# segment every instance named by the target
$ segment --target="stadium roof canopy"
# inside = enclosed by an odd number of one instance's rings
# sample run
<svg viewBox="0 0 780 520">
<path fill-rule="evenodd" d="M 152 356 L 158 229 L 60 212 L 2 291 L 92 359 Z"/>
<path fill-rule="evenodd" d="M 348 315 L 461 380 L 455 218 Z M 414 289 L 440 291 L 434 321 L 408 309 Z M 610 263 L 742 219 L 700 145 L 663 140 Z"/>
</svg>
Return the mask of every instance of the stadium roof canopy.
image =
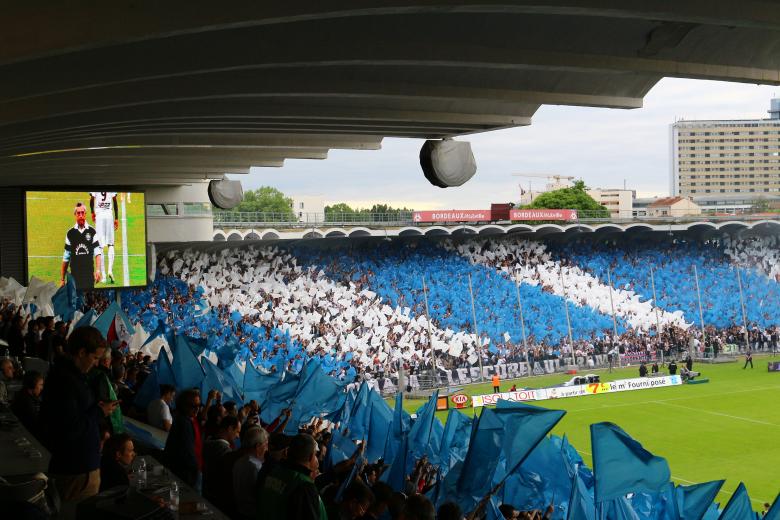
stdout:
<svg viewBox="0 0 780 520">
<path fill-rule="evenodd" d="M 780 84 L 780 11 L 771 2 L 752 0 L 552 0 L 548 1 L 498 0 L 350 0 L 219 3 L 198 1 L 119 1 L 67 4 L 18 2 L 4 6 L 0 34 L 0 185 L 109 183 L 172 184 L 248 171 L 249 166 L 280 166 L 285 158 L 325 158 L 329 149 L 377 149 L 385 136 L 439 138 L 527 124 L 541 104 L 626 108 L 641 107 L 644 94 L 663 76 Z"/>
</svg>

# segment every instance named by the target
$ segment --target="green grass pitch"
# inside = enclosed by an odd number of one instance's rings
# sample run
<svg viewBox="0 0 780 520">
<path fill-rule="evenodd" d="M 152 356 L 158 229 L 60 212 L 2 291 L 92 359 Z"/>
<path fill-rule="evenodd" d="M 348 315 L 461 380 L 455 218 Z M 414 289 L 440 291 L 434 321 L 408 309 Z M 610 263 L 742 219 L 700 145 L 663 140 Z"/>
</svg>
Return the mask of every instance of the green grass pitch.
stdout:
<svg viewBox="0 0 780 520">
<path fill-rule="evenodd" d="M 710 379 L 710 383 L 534 402 L 530 404 L 565 410 L 566 414 L 553 433 L 562 436 L 565 432 L 591 468 L 589 424 L 606 421 L 615 422 L 651 452 L 668 460 L 674 482 L 683 485 L 721 479 L 727 479 L 717 499 L 723 507 L 741 480 L 746 484 L 756 511 L 763 502 L 771 502 L 780 491 L 780 373 L 767 371 L 767 362 L 771 357 L 755 356 L 755 369 L 742 370 L 743 361 L 716 365 L 697 364 L 694 368 Z M 571 375 L 554 375 L 503 381 L 500 388 L 506 392 L 514 381 L 519 388 L 551 386 L 569 380 Z M 603 381 L 638 377 L 638 367 L 629 367 L 609 373 L 597 370 Z M 463 392 L 469 395 L 492 393 L 490 382 L 466 386 Z M 406 399 L 403 407 L 410 412 L 417 410 L 425 401 Z M 475 410 L 468 408 L 460 410 L 469 415 Z M 437 412 L 443 422 L 447 412 Z"/>
<path fill-rule="evenodd" d="M 28 270 L 28 277 L 37 277 L 45 281 L 59 282 L 65 235 L 67 230 L 75 224 L 73 212 L 77 202 L 82 202 L 89 208 L 89 194 L 85 192 L 27 192 L 26 203 Z M 113 288 L 123 286 L 123 251 L 127 246 L 129 273 L 129 286 L 142 286 L 146 284 L 146 254 L 145 201 L 142 193 L 133 193 L 130 204 L 125 200 L 127 238 L 122 235 L 122 220 L 121 201 L 118 196 L 120 224 L 115 233 L 115 257 L 113 269 L 116 283 L 112 284 L 103 282 L 95 286 L 99 288 Z M 95 227 L 88 212 L 87 219 L 88 224 Z M 105 252 L 104 259 L 108 259 Z"/>
</svg>

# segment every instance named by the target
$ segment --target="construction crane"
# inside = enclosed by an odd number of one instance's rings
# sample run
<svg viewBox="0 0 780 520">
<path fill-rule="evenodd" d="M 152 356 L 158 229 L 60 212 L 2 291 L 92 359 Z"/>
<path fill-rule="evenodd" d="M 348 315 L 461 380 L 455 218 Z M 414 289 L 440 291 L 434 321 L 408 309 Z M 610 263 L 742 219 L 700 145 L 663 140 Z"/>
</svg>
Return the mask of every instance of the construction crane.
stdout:
<svg viewBox="0 0 780 520">
<path fill-rule="evenodd" d="M 566 176 L 554 174 L 532 173 L 513 173 L 512 176 L 528 178 L 539 178 L 554 179 L 556 184 L 560 184 L 561 179 L 568 180 L 572 180 L 577 177 L 571 176 Z"/>
<path fill-rule="evenodd" d="M 553 174 L 535 173 L 512 173 L 511 175 L 516 177 L 531 178 L 545 178 L 549 181 L 546 187 L 548 191 L 562 186 L 561 181 L 569 181 L 574 179 L 577 177 Z M 534 193 L 531 185 L 531 181 L 529 179 L 528 191 L 524 190 L 522 185 L 520 185 L 521 195 L 521 203 L 528 204 L 541 192 Z"/>
</svg>

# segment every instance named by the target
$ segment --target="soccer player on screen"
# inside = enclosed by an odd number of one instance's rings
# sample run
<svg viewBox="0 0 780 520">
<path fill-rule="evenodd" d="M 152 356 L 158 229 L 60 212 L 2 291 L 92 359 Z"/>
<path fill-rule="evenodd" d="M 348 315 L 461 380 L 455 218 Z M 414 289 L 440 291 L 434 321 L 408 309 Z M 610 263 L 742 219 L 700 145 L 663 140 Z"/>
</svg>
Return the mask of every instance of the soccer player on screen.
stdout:
<svg viewBox="0 0 780 520">
<path fill-rule="evenodd" d="M 111 192 L 90 192 L 90 206 L 92 217 L 97 233 L 98 239 L 102 247 L 107 249 L 107 262 L 102 263 L 101 276 L 104 281 L 106 278 L 106 263 L 108 264 L 108 279 L 113 285 L 114 281 L 113 268 L 115 254 L 114 247 L 115 231 L 118 227 L 119 222 L 118 217 L 117 193 Z"/>
<path fill-rule="evenodd" d="M 93 289 L 94 284 L 101 281 L 102 249 L 95 229 L 86 223 L 86 208 L 83 203 L 77 202 L 74 212 L 76 223 L 66 234 L 61 274 L 60 286 L 64 286 L 67 271 L 69 264 L 77 289 Z"/>
</svg>

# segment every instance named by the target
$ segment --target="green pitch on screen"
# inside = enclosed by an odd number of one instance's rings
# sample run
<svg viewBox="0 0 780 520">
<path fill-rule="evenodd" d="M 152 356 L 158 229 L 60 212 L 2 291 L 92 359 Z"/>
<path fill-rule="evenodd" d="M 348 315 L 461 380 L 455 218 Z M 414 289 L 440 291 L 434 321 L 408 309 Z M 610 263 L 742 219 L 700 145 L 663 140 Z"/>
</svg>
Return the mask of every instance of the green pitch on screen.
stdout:
<svg viewBox="0 0 780 520">
<path fill-rule="evenodd" d="M 95 225 L 89 213 L 89 201 L 90 197 L 88 192 L 39 192 L 27 191 L 26 196 L 26 209 L 28 274 L 30 278 L 34 276 L 45 281 L 59 282 L 64 248 L 65 233 L 75 224 L 74 211 L 76 203 L 81 202 L 88 208 L 87 222 L 91 227 Z M 117 198 L 120 223 L 115 233 L 115 257 L 113 269 L 115 283 L 111 284 L 104 281 L 94 286 L 97 288 L 114 288 L 126 286 L 146 286 L 146 247 L 145 202 L 143 193 L 131 193 L 129 202 L 126 193 L 118 193 Z M 129 277 L 127 285 L 123 279 L 123 268 L 126 259 Z M 122 234 L 122 219 L 126 219 L 125 226 L 127 237 Z M 122 210 L 122 196 L 124 200 L 124 214 Z M 107 261 L 107 251 L 102 257 Z"/>
<path fill-rule="evenodd" d="M 668 459 L 674 482 L 685 485 L 725 478 L 726 482 L 716 501 L 723 507 L 741 480 L 746 484 L 754 509 L 760 510 L 762 502 L 772 502 L 780 490 L 780 449 L 777 444 L 780 433 L 780 373 L 767 371 L 766 362 L 773 358 L 767 356 L 754 356 L 755 369 L 743 370 L 743 358 L 734 363 L 713 365 L 695 364 L 694 369 L 710 380 L 708 384 L 675 386 L 648 390 L 614 393 L 534 402 L 529 404 L 568 411 L 553 433 L 560 436 L 565 433 L 588 465 L 592 468 L 589 424 L 605 421 L 616 423 L 653 453 Z M 508 391 L 514 382 L 518 388 L 552 386 L 569 380 L 572 376 L 562 374 L 501 381 L 501 391 Z M 596 371 L 604 381 L 638 377 L 638 366 L 608 372 Z M 463 392 L 469 396 L 492 393 L 492 384 L 488 383 L 465 386 Z M 426 401 L 405 399 L 404 408 L 412 414 Z M 471 408 L 459 410 L 471 417 L 475 410 Z M 437 412 L 437 416 L 444 422 L 448 412 Z M 387 401 L 393 408 L 394 399 Z"/>
</svg>

